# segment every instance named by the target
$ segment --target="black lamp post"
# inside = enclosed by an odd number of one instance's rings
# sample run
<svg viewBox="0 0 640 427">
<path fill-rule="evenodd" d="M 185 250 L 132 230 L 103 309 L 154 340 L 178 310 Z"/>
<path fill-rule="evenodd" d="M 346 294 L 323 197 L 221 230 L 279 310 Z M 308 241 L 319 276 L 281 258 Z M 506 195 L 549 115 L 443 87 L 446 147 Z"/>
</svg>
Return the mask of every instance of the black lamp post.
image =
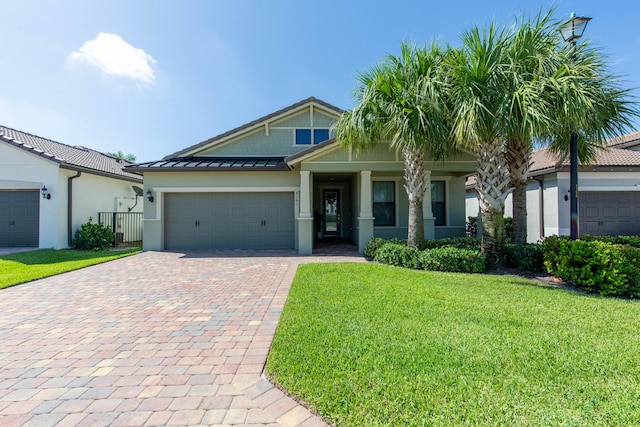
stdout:
<svg viewBox="0 0 640 427">
<path fill-rule="evenodd" d="M 578 239 L 578 225 L 579 221 L 578 214 L 578 169 L 579 165 L 578 156 L 578 136 L 575 130 L 571 132 L 570 149 L 570 210 L 571 214 L 570 235 L 572 240 Z M 572 45 L 575 51 L 576 41 L 582 36 L 588 22 L 593 18 L 585 17 L 576 17 L 573 12 L 570 18 L 560 26 L 559 30 L 564 40 Z"/>
</svg>

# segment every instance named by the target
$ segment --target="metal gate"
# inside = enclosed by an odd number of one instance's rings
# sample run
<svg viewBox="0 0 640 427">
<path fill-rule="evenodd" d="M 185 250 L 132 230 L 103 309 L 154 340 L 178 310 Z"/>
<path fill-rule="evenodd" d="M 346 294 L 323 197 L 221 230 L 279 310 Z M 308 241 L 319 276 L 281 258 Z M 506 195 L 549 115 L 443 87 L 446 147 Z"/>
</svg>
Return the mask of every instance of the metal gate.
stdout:
<svg viewBox="0 0 640 427">
<path fill-rule="evenodd" d="M 114 231 L 115 235 L 113 247 L 142 247 L 142 228 L 143 212 L 100 212 L 98 220 L 99 222 L 108 226 Z"/>
</svg>

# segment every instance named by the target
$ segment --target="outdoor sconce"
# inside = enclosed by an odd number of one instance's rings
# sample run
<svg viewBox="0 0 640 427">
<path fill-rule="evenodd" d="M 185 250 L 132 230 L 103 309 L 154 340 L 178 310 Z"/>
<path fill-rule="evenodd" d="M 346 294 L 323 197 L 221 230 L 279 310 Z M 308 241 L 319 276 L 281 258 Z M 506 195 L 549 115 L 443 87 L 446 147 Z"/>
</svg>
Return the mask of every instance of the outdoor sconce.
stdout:
<svg viewBox="0 0 640 427">
<path fill-rule="evenodd" d="M 42 198 L 45 199 L 51 199 L 51 195 L 45 185 L 44 184 L 41 190 Z"/>
<path fill-rule="evenodd" d="M 147 198 L 149 202 L 153 203 L 154 202 L 154 198 L 152 193 L 150 189 L 148 189 L 146 193 Z"/>
</svg>

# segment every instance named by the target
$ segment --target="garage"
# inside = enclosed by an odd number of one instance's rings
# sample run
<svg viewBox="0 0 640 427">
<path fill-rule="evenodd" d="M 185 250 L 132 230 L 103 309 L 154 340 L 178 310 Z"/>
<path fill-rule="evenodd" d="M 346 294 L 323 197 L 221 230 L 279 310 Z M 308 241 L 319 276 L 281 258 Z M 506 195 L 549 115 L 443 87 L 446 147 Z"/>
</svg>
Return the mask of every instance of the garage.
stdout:
<svg viewBox="0 0 640 427">
<path fill-rule="evenodd" d="M 580 192 L 579 197 L 579 230 L 581 235 L 587 234 L 592 235 L 640 235 L 640 192 Z"/>
<path fill-rule="evenodd" d="M 166 193 L 164 204 L 164 249 L 169 250 L 202 249 L 293 249 L 295 244 L 294 194 L 292 192 L 234 193 Z"/>
<path fill-rule="evenodd" d="M 40 192 L 36 190 L 34 191 L 0 191 L 0 247 L 37 247 L 39 243 L 39 212 Z"/>
</svg>

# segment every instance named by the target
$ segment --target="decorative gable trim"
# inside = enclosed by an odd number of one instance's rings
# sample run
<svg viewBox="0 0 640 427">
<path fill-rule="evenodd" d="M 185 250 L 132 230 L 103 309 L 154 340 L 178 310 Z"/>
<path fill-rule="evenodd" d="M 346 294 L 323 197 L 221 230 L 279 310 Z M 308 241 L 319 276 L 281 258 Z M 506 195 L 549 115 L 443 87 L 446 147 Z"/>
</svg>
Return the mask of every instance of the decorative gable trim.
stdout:
<svg viewBox="0 0 640 427">
<path fill-rule="evenodd" d="M 164 157 L 163 159 L 167 160 L 172 158 L 193 156 L 199 152 L 231 141 L 243 135 L 259 130 L 263 129 L 268 136 L 270 123 L 278 120 L 310 107 L 314 107 L 331 115 L 337 116 L 343 113 L 343 110 L 314 97 L 310 97 L 306 99 L 296 103 L 270 114 L 204 141 L 177 152 Z"/>
</svg>

